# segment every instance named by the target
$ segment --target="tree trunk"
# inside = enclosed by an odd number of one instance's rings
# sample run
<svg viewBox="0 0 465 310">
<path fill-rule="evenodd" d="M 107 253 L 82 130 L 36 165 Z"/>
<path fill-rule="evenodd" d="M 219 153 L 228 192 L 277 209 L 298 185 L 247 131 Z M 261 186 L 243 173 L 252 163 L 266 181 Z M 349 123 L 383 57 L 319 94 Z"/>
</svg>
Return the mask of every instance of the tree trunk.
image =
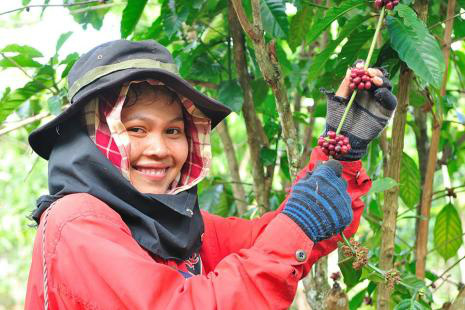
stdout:
<svg viewBox="0 0 465 310">
<path fill-rule="evenodd" d="M 247 70 L 247 66 L 245 52 L 245 42 L 241 26 L 238 20 L 231 2 L 229 2 L 229 24 L 231 33 L 233 40 L 233 46 L 234 56 L 239 82 L 243 91 L 244 101 L 242 108 L 244 118 L 247 132 L 247 140 L 250 152 L 252 167 L 252 172 L 255 195 L 260 215 L 269 210 L 269 196 L 272 180 L 272 173 L 268 173 L 268 178 L 265 178 L 264 166 L 260 158 L 260 151 L 263 146 L 267 147 L 269 144 L 260 120 L 256 114 L 252 93 L 251 80 Z"/>
<path fill-rule="evenodd" d="M 428 233 L 429 216 L 430 212 L 433 188 L 434 175 L 436 168 L 437 155 L 438 151 L 442 122 L 442 113 L 440 105 L 438 103 L 435 116 L 433 114 L 433 129 L 428 159 L 428 165 L 426 171 L 425 180 L 421 200 L 421 208 L 420 206 L 421 217 L 419 221 L 418 232 L 416 246 L 416 276 L 421 279 L 424 279 L 425 275 Z M 453 17 L 455 9 L 456 0 L 449 0 L 447 10 L 446 25 L 444 35 L 444 41 L 443 52 L 446 66 L 440 91 L 440 95 L 444 97 L 446 93 L 447 80 L 448 76 L 448 68 L 451 44 L 451 37 L 454 19 Z"/>
<path fill-rule="evenodd" d="M 327 293 L 330 289 L 327 279 L 328 269 L 328 260 L 327 256 L 326 256 L 319 259 L 314 265 L 310 273 L 307 277 L 303 279 L 306 294 L 307 302 L 309 303 L 312 310 L 321 310 L 325 309 L 325 298 Z"/>
<path fill-rule="evenodd" d="M 296 175 L 298 171 L 299 156 L 298 155 L 298 144 L 295 127 L 287 94 L 287 90 L 284 81 L 281 68 L 276 55 L 275 42 L 271 41 L 268 45 L 265 41 L 260 11 L 260 0 L 251 0 L 253 20 L 253 26 L 251 26 L 246 17 L 241 0 L 232 0 L 233 5 L 241 25 L 244 30 L 252 40 L 258 64 L 265 80 L 271 88 L 274 95 L 282 129 L 282 134 L 288 156 L 290 172 L 292 176 Z"/>
<path fill-rule="evenodd" d="M 409 88 L 413 73 L 405 64 L 402 64 L 399 82 L 398 104 L 394 118 L 392 138 L 390 146 L 390 154 L 387 166 L 385 177 L 390 177 L 399 183 L 400 175 L 400 167 L 403 150 L 407 108 L 408 108 Z M 380 254 L 380 268 L 384 270 L 389 270 L 393 268 L 394 246 L 395 242 L 396 224 L 398 204 L 399 190 L 397 186 L 389 190 L 385 191 L 384 200 L 383 213 L 382 232 Z M 378 290 L 377 310 L 390 310 L 390 304 L 391 289 L 384 283 L 378 285 Z"/>
<path fill-rule="evenodd" d="M 236 154 L 234 146 L 231 137 L 229 133 L 227 124 L 225 119 L 219 124 L 217 125 L 216 130 L 219 135 L 221 140 L 224 147 L 224 151 L 226 155 L 228 162 L 228 167 L 231 174 L 234 200 L 235 199 L 239 215 L 244 214 L 247 210 L 247 204 L 245 192 L 242 184 L 239 172 L 239 165 L 235 154 Z"/>
</svg>

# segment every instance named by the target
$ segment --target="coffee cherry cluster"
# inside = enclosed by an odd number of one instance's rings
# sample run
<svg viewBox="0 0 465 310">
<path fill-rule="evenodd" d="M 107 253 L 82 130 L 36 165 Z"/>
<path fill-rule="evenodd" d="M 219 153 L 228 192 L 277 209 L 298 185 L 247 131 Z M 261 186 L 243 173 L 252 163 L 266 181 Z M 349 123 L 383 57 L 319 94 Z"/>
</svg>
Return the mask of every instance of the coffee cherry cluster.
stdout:
<svg viewBox="0 0 465 310">
<path fill-rule="evenodd" d="M 399 4 L 400 0 L 375 0 L 375 6 L 377 9 L 381 9 L 384 5 L 385 6 L 387 10 L 393 10 L 395 6 L 396 6 Z"/>
<path fill-rule="evenodd" d="M 336 158 L 341 155 L 347 154 L 350 151 L 351 147 L 349 142 L 349 138 L 342 135 L 338 135 L 333 131 L 328 131 L 326 136 L 320 136 L 318 141 L 318 145 L 323 148 L 322 149 L 325 154 L 332 156 Z"/>
<path fill-rule="evenodd" d="M 365 90 L 363 89 L 368 90 L 372 87 L 371 77 L 368 72 L 368 71 L 363 68 L 356 67 L 351 69 L 350 78 L 350 82 L 349 87 L 351 91 L 356 90 L 354 89 Z"/>
</svg>

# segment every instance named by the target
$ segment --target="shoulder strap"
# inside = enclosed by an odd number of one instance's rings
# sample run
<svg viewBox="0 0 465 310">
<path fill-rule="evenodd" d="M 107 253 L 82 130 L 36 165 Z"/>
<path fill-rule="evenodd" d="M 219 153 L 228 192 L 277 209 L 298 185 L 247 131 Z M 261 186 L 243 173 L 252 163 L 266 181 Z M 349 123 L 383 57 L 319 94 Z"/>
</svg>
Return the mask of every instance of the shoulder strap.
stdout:
<svg viewBox="0 0 465 310">
<path fill-rule="evenodd" d="M 45 212 L 44 221 L 42 231 L 42 248 L 43 270 L 43 280 L 44 302 L 44 310 L 48 310 L 48 286 L 47 273 L 48 275 L 47 268 L 45 251 L 46 239 L 46 233 L 45 235 L 46 230 L 47 222 L 50 211 L 54 205 L 54 203 L 52 203 L 47 209 Z"/>
</svg>

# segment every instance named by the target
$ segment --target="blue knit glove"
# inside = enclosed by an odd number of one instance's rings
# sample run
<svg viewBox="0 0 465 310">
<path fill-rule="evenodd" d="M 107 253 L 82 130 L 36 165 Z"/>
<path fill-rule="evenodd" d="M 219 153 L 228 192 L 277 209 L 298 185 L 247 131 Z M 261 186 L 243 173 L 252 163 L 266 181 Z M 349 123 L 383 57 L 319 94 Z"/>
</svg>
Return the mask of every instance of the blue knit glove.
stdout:
<svg viewBox="0 0 465 310">
<path fill-rule="evenodd" d="M 337 160 L 331 160 L 323 164 L 317 166 L 312 173 L 309 173 L 295 184 L 282 212 L 288 216 L 299 225 L 311 240 L 315 243 L 328 238 L 343 231 L 345 227 L 351 223 L 353 219 L 353 214 L 351 206 L 351 199 L 347 192 L 347 183 L 341 178 L 342 166 Z"/>
</svg>

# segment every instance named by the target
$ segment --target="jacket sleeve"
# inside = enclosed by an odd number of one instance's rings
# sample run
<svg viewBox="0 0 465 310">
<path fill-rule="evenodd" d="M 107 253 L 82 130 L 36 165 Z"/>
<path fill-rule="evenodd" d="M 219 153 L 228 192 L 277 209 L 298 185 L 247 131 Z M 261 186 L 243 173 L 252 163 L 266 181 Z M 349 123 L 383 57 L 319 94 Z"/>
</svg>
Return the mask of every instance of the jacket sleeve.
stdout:
<svg viewBox="0 0 465 310">
<path fill-rule="evenodd" d="M 218 244 L 216 252 L 210 257 L 217 257 L 216 261 L 209 262 L 213 266 L 225 256 L 238 251 L 243 248 L 248 248 L 252 246 L 257 238 L 274 217 L 276 217 L 284 206 L 289 196 L 289 194 L 278 209 L 278 210 L 266 213 L 260 219 L 249 220 L 232 217 L 226 219 L 217 216 L 204 213 L 204 220 L 207 227 L 213 227 L 214 231 L 209 234 L 217 234 Z M 347 182 L 348 186 L 347 190 L 352 200 L 352 207 L 354 215 L 353 222 L 345 229 L 344 234 L 348 237 L 353 235 L 357 231 L 364 208 L 364 204 L 361 197 L 368 192 L 371 187 L 371 181 L 362 167 L 361 161 L 355 161 L 351 162 L 341 162 L 343 166 L 343 177 Z M 341 238 L 337 236 L 330 239 L 315 244 L 310 256 L 307 270 L 321 257 L 327 255 L 337 248 L 337 243 Z M 312 171 L 318 161 L 324 161 L 328 160 L 328 156 L 323 153 L 321 148 L 317 147 L 313 151 L 309 162 L 306 167 L 299 172 L 294 183 L 304 176 L 308 171 Z M 229 238 L 232 234 L 236 238 Z"/>
<path fill-rule="evenodd" d="M 71 217 L 66 222 L 53 226 L 53 209 L 48 220 L 52 228 L 47 227 L 47 257 L 50 304 L 50 309 L 83 309 L 180 310 L 200 309 L 207 310 L 220 309 L 224 310 L 243 309 L 287 309 L 291 303 L 303 272 L 303 266 L 308 259 L 305 254 L 311 251 L 313 244 L 293 221 L 282 215 L 276 216 L 262 232 L 251 248 L 241 250 L 226 257 L 210 273 L 185 279 L 176 269 L 156 262 L 135 241 L 122 221 L 111 217 L 104 213 L 90 212 Z M 36 309 L 44 300 L 32 300 L 31 296 L 41 296 L 41 292 L 33 294 L 29 292 L 26 301 L 26 310 Z M 41 275 L 38 268 L 36 272 L 31 272 L 29 281 L 33 284 L 35 276 L 36 285 L 28 285 L 28 292 L 31 287 L 40 290 Z M 277 244 L 274 240 L 282 233 L 295 236 L 287 241 Z M 40 266 L 41 256 L 33 259 Z M 41 238 L 40 229 L 37 238 Z"/>
</svg>

